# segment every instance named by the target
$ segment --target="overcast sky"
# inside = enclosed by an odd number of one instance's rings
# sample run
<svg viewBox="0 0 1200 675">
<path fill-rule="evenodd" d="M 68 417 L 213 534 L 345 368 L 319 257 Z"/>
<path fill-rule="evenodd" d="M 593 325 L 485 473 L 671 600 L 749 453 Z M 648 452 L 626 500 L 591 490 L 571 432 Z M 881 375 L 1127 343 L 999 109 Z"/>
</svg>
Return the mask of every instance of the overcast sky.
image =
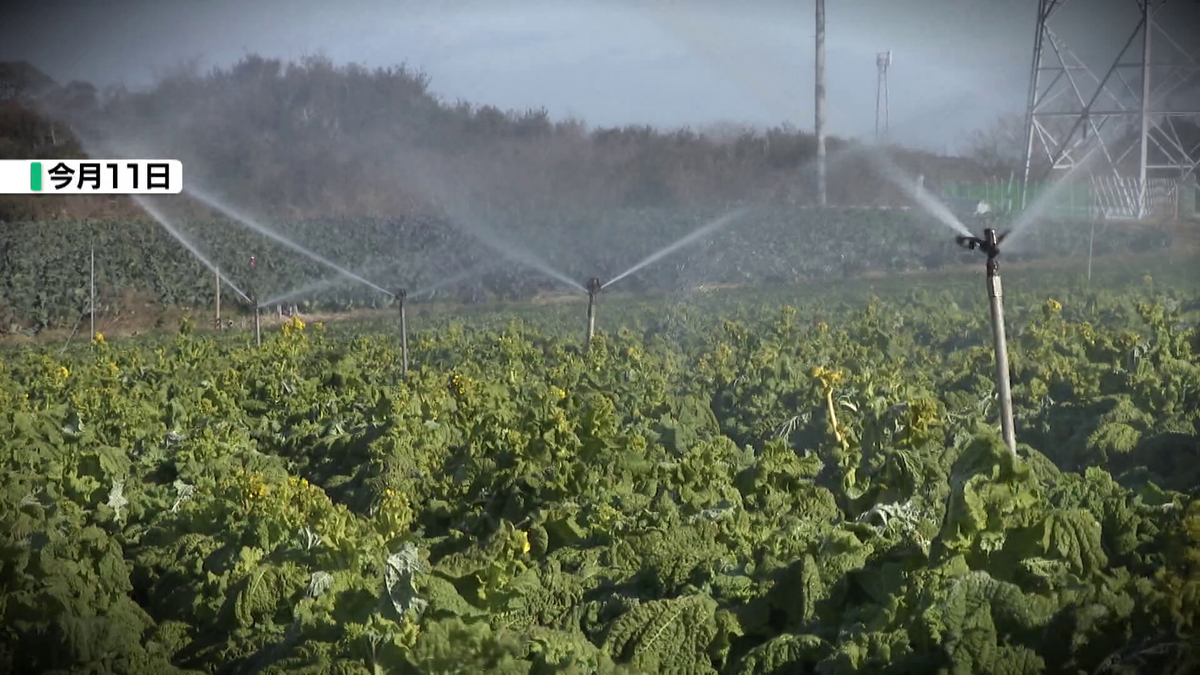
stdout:
<svg viewBox="0 0 1200 675">
<path fill-rule="evenodd" d="M 409 64 L 431 75 L 433 91 L 444 97 L 513 108 L 546 107 L 555 118 L 574 115 L 595 126 L 645 122 L 659 126 L 704 125 L 724 120 L 758 125 L 788 122 L 809 130 L 813 123 L 814 0 L 591 0 L 424 0 L 40 0 L 0 11 L 0 60 L 26 59 L 60 82 L 81 79 L 100 85 L 145 86 L 171 65 L 196 58 L 205 66 L 227 66 L 249 53 L 292 59 L 322 52 L 337 62 L 355 61 L 370 66 Z M 952 149 L 970 129 L 985 125 L 1000 113 L 1024 111 L 1037 0 L 827 0 L 828 123 L 831 134 L 870 137 L 875 125 L 876 53 L 891 49 L 895 55 L 890 75 L 892 136 L 899 142 L 939 150 Z M 1053 24 L 1068 45 L 1102 74 L 1133 31 L 1137 20 L 1136 0 L 1073 0 Z M 1177 39 L 1192 51 L 1200 34 L 1200 2 L 1179 0 L 1162 15 Z"/>
</svg>

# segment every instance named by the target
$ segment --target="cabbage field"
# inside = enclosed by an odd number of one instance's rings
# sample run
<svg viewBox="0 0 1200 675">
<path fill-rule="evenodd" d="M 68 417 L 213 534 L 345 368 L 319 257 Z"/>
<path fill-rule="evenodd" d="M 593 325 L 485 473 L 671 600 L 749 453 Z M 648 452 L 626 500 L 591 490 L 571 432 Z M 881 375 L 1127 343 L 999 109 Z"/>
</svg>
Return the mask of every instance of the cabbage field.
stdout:
<svg viewBox="0 0 1200 675">
<path fill-rule="evenodd" d="M 298 318 L 266 330 L 259 349 L 245 331 L 207 332 L 187 321 L 158 337 L 40 342 L 0 352 L 0 673 L 649 673 L 771 675 L 790 673 L 1184 673 L 1200 671 L 1200 291 L 1193 257 L 1098 265 L 1090 283 L 1078 263 L 1005 276 L 1018 451 L 1014 457 L 999 438 L 988 318 L 980 268 L 918 280 L 838 282 L 648 297 L 600 297 L 597 339 L 585 349 L 581 303 L 421 314 L 409 318 L 412 370 L 403 378 L 393 322 L 320 324 Z"/>
<path fill-rule="evenodd" d="M 556 214 L 535 213 L 489 214 L 487 231 L 430 217 L 382 218 L 267 223 L 282 235 L 329 260 L 338 261 L 388 290 L 404 287 L 412 294 L 456 278 L 457 283 L 437 288 L 434 299 L 474 304 L 526 299 L 540 292 L 563 290 L 562 284 L 497 254 L 488 237 L 543 259 L 572 279 L 611 278 L 653 252 L 727 213 L 720 210 L 679 210 L 663 208 Z M 0 333 L 73 328 L 89 307 L 91 252 L 95 250 L 96 306 L 99 322 L 149 302 L 160 306 L 211 308 L 215 293 L 214 274 L 154 221 L 64 221 L 5 224 L 0 230 Z M 964 261 L 949 229 L 919 212 L 762 207 L 623 281 L 619 290 L 664 291 L 704 284 L 773 284 L 941 269 Z M 388 305 L 390 298 L 362 284 L 350 282 L 329 267 L 229 220 L 176 220 L 173 224 L 235 284 L 248 291 L 252 285 L 261 301 L 296 290 L 305 290 L 289 300 L 307 312 L 340 312 Z M 1046 222 L 1030 232 L 1022 249 L 1006 252 L 1006 261 L 1044 260 L 1067 255 L 1104 255 L 1165 249 L 1172 239 L 1158 226 L 1131 224 L 1100 225 L 1093 234 L 1090 223 Z M 225 315 L 242 312 L 232 291 L 225 289 Z M 247 263 L 251 255 L 258 259 L 259 272 L 251 278 Z M 130 294 L 143 302 L 129 305 Z"/>
</svg>

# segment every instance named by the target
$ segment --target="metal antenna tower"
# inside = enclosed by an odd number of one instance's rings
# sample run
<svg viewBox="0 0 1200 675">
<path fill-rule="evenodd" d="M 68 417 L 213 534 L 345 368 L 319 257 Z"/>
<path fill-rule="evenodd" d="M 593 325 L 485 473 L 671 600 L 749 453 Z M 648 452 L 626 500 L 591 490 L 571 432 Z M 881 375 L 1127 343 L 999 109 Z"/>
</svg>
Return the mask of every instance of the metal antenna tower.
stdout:
<svg viewBox="0 0 1200 675">
<path fill-rule="evenodd" d="M 892 62 L 892 51 L 877 53 L 877 66 L 878 72 L 875 129 L 875 139 L 877 144 L 881 139 L 881 117 L 882 119 L 883 139 L 889 138 L 890 105 L 888 83 L 888 70 Z"/>
<path fill-rule="evenodd" d="M 1200 70 L 1197 55 L 1187 53 L 1155 17 L 1169 0 L 1133 0 L 1140 11 L 1138 21 L 1129 26 L 1129 37 L 1100 77 L 1072 51 L 1051 24 L 1071 0 L 1039 0 L 1026 110 L 1025 147 L 1022 199 L 1024 205 L 1030 180 L 1043 179 L 1056 170 L 1070 170 L 1087 158 L 1097 174 L 1109 174 L 1118 181 L 1136 175 L 1136 203 L 1132 210 L 1138 219 L 1146 216 L 1148 172 L 1183 179 L 1196 171 L 1200 147 L 1187 147 L 1175 125 L 1181 118 L 1200 118 L 1197 102 L 1177 101 L 1176 95 L 1188 91 Z"/>
</svg>

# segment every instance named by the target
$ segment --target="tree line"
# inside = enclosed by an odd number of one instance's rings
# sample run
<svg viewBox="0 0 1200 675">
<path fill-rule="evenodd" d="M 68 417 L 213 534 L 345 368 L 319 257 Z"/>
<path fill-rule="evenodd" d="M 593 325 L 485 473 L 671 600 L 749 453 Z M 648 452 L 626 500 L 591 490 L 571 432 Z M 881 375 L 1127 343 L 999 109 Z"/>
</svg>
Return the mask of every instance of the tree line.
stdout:
<svg viewBox="0 0 1200 675">
<path fill-rule="evenodd" d="M 578 119 L 553 120 L 546 110 L 503 111 L 493 106 L 441 99 L 431 91 L 429 76 L 405 67 L 369 68 L 313 57 L 291 62 L 251 55 L 227 68 L 180 67 L 141 91 L 73 82 L 60 86 L 28 64 L 0 63 L 0 158 L 80 157 L 114 153 L 183 159 L 187 180 L 215 188 L 232 201 L 253 205 L 257 212 L 289 217 L 392 216 L 440 208 L 448 193 L 479 211 L 497 210 L 711 206 L 745 199 L 798 205 L 815 202 L 814 134 L 785 125 L 769 128 L 659 129 L 644 125 L 593 129 Z M 855 153 L 850 140 L 829 138 L 829 202 L 851 205 L 894 203 L 900 199 L 893 187 L 874 172 L 866 153 Z M 81 199 L 9 197 L 0 202 L 0 221 L 131 215 L 137 211 L 128 200 L 112 198 Z M 895 148 L 896 161 L 930 185 L 943 178 L 970 180 L 986 177 L 986 170 L 975 161 Z"/>
</svg>

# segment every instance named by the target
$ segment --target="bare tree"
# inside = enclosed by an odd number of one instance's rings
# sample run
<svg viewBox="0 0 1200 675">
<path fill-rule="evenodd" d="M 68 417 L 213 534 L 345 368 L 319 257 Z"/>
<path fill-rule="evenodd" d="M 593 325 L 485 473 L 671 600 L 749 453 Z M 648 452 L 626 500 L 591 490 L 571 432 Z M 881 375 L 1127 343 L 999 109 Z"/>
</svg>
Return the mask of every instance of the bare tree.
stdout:
<svg viewBox="0 0 1200 675">
<path fill-rule="evenodd" d="M 1025 118 L 1019 113 L 1003 113 L 986 127 L 970 133 L 965 142 L 965 156 L 977 163 L 988 174 L 998 178 L 1007 178 L 1011 173 L 1022 174 L 1025 155 Z"/>
</svg>

